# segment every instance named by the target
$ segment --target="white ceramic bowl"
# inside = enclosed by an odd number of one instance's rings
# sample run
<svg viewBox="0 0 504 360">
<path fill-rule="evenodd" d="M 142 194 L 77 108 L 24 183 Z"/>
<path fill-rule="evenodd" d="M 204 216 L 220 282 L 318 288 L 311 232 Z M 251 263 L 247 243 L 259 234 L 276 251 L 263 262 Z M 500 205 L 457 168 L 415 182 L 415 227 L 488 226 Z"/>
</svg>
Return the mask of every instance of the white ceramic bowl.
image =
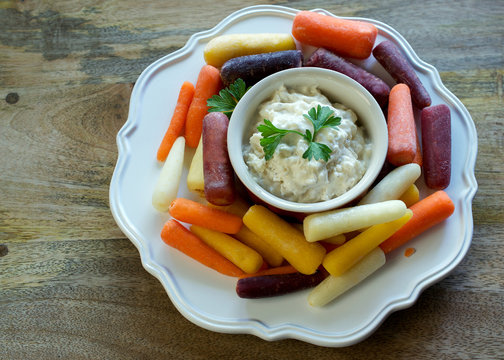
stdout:
<svg viewBox="0 0 504 360">
<path fill-rule="evenodd" d="M 374 181 L 382 168 L 387 153 L 388 137 L 386 122 L 382 110 L 374 98 L 367 90 L 354 80 L 335 71 L 313 67 L 300 67 L 281 71 L 267 77 L 251 87 L 238 103 L 231 117 L 228 132 L 228 150 L 231 162 L 237 176 L 247 189 L 256 197 L 267 204 L 283 211 L 298 213 L 311 213 L 330 210 L 341 207 L 361 197 Z M 257 112 L 260 104 L 270 99 L 272 94 L 283 84 L 287 87 L 293 87 L 317 85 L 320 91 L 333 103 L 340 103 L 353 110 L 358 115 L 358 123 L 364 126 L 372 144 L 372 153 L 369 166 L 361 180 L 352 188 L 338 197 L 325 201 L 313 203 L 303 203 L 286 200 L 272 194 L 259 185 L 250 173 L 243 157 L 243 146 L 248 143 L 251 124 L 256 120 Z"/>
</svg>

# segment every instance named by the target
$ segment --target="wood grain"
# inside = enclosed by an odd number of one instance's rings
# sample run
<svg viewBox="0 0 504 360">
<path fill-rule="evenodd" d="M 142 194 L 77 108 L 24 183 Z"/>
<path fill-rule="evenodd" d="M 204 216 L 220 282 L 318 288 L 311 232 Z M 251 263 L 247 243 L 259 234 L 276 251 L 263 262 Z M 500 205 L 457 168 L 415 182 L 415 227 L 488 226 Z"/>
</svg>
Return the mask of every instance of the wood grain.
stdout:
<svg viewBox="0 0 504 360">
<path fill-rule="evenodd" d="M 160 283 L 142 267 L 137 249 L 121 232 L 112 218 L 108 204 L 108 188 L 117 156 L 115 136 L 127 118 L 130 92 L 139 74 L 151 62 L 183 46 L 193 33 L 211 28 L 228 15 L 244 6 L 240 1 L 179 1 L 157 2 L 121 0 L 101 1 L 20 1 L 0 0 L 0 359 L 146 359 L 157 358 L 182 359 L 309 359 L 495 359 L 504 357 L 504 324 L 500 316 L 504 311 L 504 213 L 502 205 L 504 194 L 504 124 L 503 76 L 504 72 L 504 7 L 502 1 L 376 1 L 250 1 L 249 5 L 266 3 L 302 9 L 324 8 L 338 15 L 374 18 L 398 29 L 422 59 L 439 69 L 444 85 L 466 105 L 478 130 L 478 156 L 475 173 L 480 188 L 473 202 L 474 230 L 473 242 L 466 257 L 448 277 L 424 291 L 414 306 L 391 314 L 371 337 L 354 346 L 337 349 L 320 347 L 294 340 L 267 342 L 250 335 L 219 334 L 197 327 L 177 312 Z"/>
</svg>

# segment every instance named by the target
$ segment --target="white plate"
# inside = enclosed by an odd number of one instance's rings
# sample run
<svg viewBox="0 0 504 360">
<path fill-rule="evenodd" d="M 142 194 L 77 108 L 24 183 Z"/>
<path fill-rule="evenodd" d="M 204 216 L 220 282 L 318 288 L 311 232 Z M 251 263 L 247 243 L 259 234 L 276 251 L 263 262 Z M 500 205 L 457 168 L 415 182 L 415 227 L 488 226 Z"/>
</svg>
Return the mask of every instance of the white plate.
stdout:
<svg viewBox="0 0 504 360">
<path fill-rule="evenodd" d="M 324 346 L 347 346 L 362 340 L 373 332 L 391 312 L 410 306 L 415 302 L 422 290 L 445 277 L 462 260 L 470 245 L 473 229 L 471 202 L 477 188 L 474 171 L 477 148 L 476 131 L 470 115 L 458 99 L 443 86 L 436 68 L 420 60 L 406 41 L 396 30 L 376 20 L 359 19 L 373 24 L 380 30 L 376 43 L 388 38 L 401 48 L 413 65 L 435 104 L 446 103 L 451 109 L 453 143 L 452 182 L 446 190 L 455 203 L 455 213 L 446 221 L 411 241 L 407 246 L 416 248 L 416 253 L 408 258 L 403 255 L 404 248 L 398 249 L 388 256 L 386 265 L 371 277 L 324 308 L 311 308 L 307 303 L 308 290 L 275 298 L 255 300 L 240 299 L 235 293 L 236 280 L 208 269 L 177 251 L 165 245 L 160 238 L 161 227 L 170 216 L 155 211 L 151 205 L 151 193 L 160 170 L 155 154 L 169 122 L 182 83 L 186 80 L 195 83 L 200 68 L 204 65 L 203 48 L 210 39 L 218 35 L 231 33 L 290 32 L 293 18 L 298 10 L 283 7 L 262 5 L 245 8 L 230 15 L 212 29 L 193 35 L 183 48 L 160 59 L 147 67 L 138 79 L 132 93 L 128 120 L 117 135 L 119 154 L 117 164 L 110 184 L 110 207 L 117 224 L 139 250 L 143 266 L 162 283 L 174 305 L 187 319 L 204 328 L 224 333 L 250 333 L 267 340 L 293 338 Z M 360 64 L 389 83 L 394 82 L 371 56 Z M 178 196 L 194 198 L 185 185 L 185 172 Z M 420 180 L 421 196 L 431 193 Z M 185 171 L 194 152 L 188 151 L 186 155 Z M 317 9 L 321 13 L 332 15 L 326 11 Z"/>
</svg>

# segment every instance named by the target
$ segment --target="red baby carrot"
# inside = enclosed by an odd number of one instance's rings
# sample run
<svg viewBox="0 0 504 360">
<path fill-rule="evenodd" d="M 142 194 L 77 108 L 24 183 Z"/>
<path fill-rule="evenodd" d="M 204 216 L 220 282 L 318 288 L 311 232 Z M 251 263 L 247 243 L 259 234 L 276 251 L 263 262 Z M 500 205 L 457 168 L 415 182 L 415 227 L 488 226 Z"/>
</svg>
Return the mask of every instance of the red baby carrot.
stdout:
<svg viewBox="0 0 504 360">
<path fill-rule="evenodd" d="M 394 79 L 398 83 L 404 83 L 408 85 L 410 89 L 413 103 L 420 109 L 430 105 L 431 103 L 431 99 L 429 94 L 423 85 L 410 62 L 396 45 L 390 40 L 383 41 L 374 48 L 372 52 L 375 58 Z"/>
<path fill-rule="evenodd" d="M 422 138 L 422 147 L 424 164 L 423 165 L 425 183 L 429 188 L 437 190 L 444 189 L 449 186 L 451 177 L 451 117 L 449 107 L 445 104 L 439 104 L 422 109 L 420 120 L 421 124 Z"/>
<path fill-rule="evenodd" d="M 236 277 L 243 275 L 243 271 L 206 244 L 195 235 L 175 220 L 172 219 L 167 221 L 164 225 L 161 233 L 161 237 L 164 242 L 170 246 L 178 250 L 202 264 L 215 270 L 225 275 Z"/>
<path fill-rule="evenodd" d="M 285 274 L 296 273 L 298 272 L 293 266 L 289 265 L 285 265 L 283 266 L 275 267 L 262 270 L 259 271 L 253 274 L 246 274 L 246 273 L 240 276 L 240 278 L 269 275 L 274 275 Z"/>
<path fill-rule="evenodd" d="M 360 21 L 343 19 L 308 11 L 301 11 L 296 14 L 293 23 L 292 30 L 292 34 L 299 42 L 318 47 L 323 47 L 332 51 L 340 55 L 360 59 L 364 59 L 370 56 L 374 44 L 378 33 L 377 28 L 372 24 Z"/>
<path fill-rule="evenodd" d="M 387 253 L 401 246 L 418 235 L 449 217 L 454 211 L 454 205 L 452 201 L 446 193 L 445 191 L 439 190 L 418 202 L 410 207 L 413 212 L 413 216 L 408 222 L 389 238 L 378 246 L 386 253 Z"/>
<path fill-rule="evenodd" d="M 168 128 L 158 149 L 157 156 L 157 160 L 161 161 L 165 161 L 170 150 L 177 137 L 182 133 L 186 120 L 188 110 L 193 98 L 195 90 L 194 86 L 191 82 L 185 81 L 182 85 L 180 90 L 175 108 Z"/>
<path fill-rule="evenodd" d="M 401 166 L 413 162 L 417 152 L 417 138 L 415 122 L 413 112 L 410 90 L 407 85 L 402 83 L 394 86 L 391 91 L 389 96 L 389 100 L 387 124 L 389 137 L 388 142 L 387 160 L 395 166 Z"/>
<path fill-rule="evenodd" d="M 204 205 L 194 201 L 183 198 L 177 198 L 170 203 L 169 211 L 170 215 L 180 221 L 229 234 L 234 234 L 238 233 L 242 225 L 242 220 L 239 216 L 214 208 Z"/>
<path fill-rule="evenodd" d="M 201 135 L 203 118 L 208 112 L 207 100 L 218 93 L 222 86 L 222 83 L 219 70 L 211 65 L 204 65 L 201 69 L 196 83 L 194 96 L 189 108 L 187 116 L 185 132 L 186 144 L 190 147 L 195 148 L 198 144 Z"/>
</svg>

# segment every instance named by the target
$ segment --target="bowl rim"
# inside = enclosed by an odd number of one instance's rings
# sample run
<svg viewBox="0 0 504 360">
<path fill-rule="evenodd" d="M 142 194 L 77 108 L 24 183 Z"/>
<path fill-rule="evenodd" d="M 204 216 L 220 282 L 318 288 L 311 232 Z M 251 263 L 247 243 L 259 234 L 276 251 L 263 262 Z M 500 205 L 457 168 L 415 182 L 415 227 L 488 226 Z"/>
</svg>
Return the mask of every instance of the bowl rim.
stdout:
<svg viewBox="0 0 504 360">
<path fill-rule="evenodd" d="M 333 70 L 316 67 L 299 67 L 279 71 L 266 77 L 251 87 L 240 100 L 236 106 L 230 119 L 227 137 L 227 142 L 229 157 L 236 175 L 241 182 L 252 194 L 265 203 L 277 209 L 294 213 L 314 213 L 339 208 L 354 201 L 367 190 L 378 176 L 385 161 L 388 147 L 388 135 L 386 121 L 382 109 L 369 91 L 356 81 L 345 75 Z M 249 171 L 243 157 L 243 134 L 241 130 L 246 131 L 246 126 L 238 123 L 249 123 L 250 119 L 243 119 L 242 114 L 247 111 L 247 105 L 253 98 L 255 103 L 259 97 L 261 103 L 270 97 L 271 93 L 267 95 L 262 94 L 263 89 L 268 87 L 273 82 L 278 82 L 278 88 L 283 84 L 283 79 L 300 73 L 318 77 L 328 77 L 346 85 L 364 96 L 376 117 L 373 121 L 377 123 L 375 127 L 378 131 L 373 135 L 382 139 L 384 144 L 372 143 L 372 157 L 377 158 L 378 163 L 369 165 L 361 179 L 350 189 L 341 195 L 332 199 L 318 202 L 302 203 L 284 199 L 269 192 L 255 181 Z M 240 136 L 236 135 L 236 131 L 240 131 Z M 370 129 L 366 128 L 370 137 Z"/>
</svg>

